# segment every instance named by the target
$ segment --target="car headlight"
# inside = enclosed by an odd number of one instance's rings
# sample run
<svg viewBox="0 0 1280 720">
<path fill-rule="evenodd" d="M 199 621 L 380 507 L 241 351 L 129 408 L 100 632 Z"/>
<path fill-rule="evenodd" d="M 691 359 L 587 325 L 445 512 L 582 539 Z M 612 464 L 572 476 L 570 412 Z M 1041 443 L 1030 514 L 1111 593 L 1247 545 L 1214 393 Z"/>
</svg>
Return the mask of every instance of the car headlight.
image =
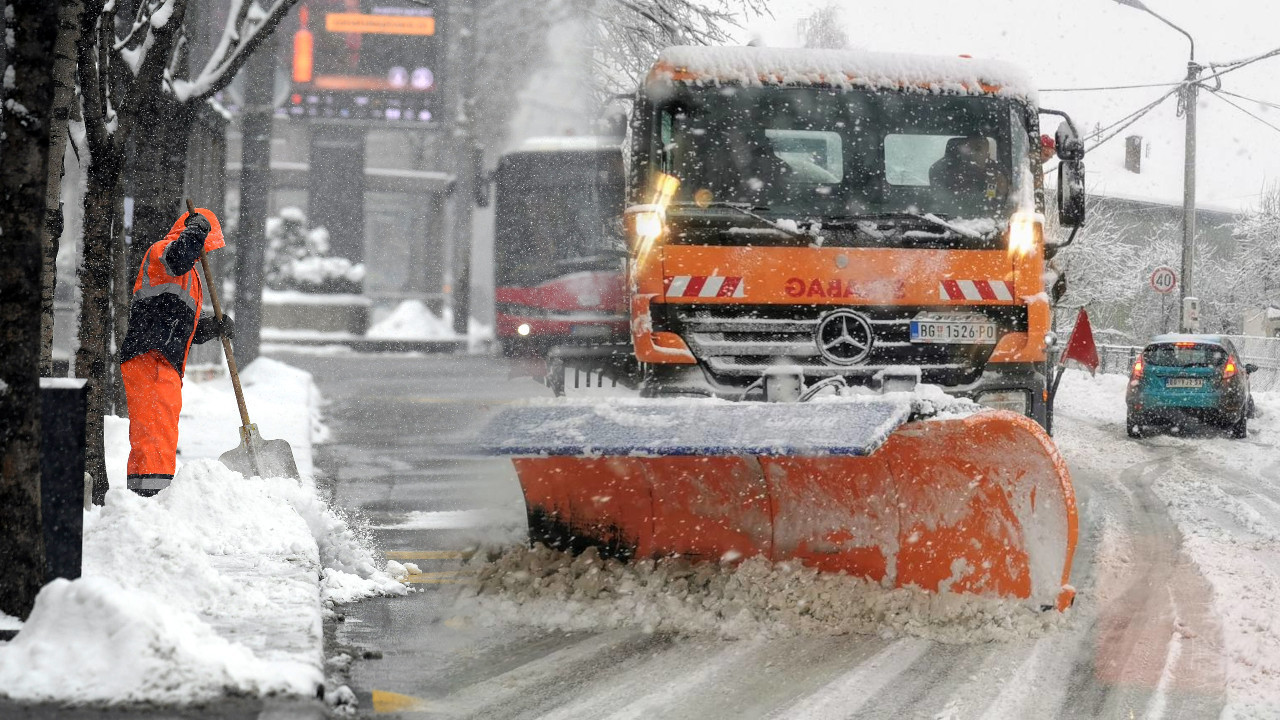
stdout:
<svg viewBox="0 0 1280 720">
<path fill-rule="evenodd" d="M 1001 390 L 980 393 L 977 398 L 977 403 L 987 408 L 1005 410 L 1023 415 L 1027 414 L 1029 399 L 1028 392 L 1021 390 Z"/>
</svg>

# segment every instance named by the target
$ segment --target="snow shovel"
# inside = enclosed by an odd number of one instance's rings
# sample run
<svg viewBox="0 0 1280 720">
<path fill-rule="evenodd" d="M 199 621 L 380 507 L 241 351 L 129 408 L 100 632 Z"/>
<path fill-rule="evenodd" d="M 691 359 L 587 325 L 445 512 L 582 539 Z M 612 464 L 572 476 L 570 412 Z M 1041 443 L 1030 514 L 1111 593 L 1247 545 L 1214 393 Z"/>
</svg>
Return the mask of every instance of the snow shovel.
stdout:
<svg viewBox="0 0 1280 720">
<path fill-rule="evenodd" d="M 250 422 L 230 339 L 220 331 L 220 336 L 233 386 L 242 423 L 239 432 L 241 441 L 239 446 L 221 455 L 218 460 L 230 469 L 248 477 L 282 477 L 301 479 L 290 444 L 283 440 L 263 440 L 255 423 Z M 202 250 L 200 260 L 216 317 L 221 325 L 224 317 L 219 300 L 216 283 L 206 259 L 206 253 Z M 192 200 L 187 198 L 186 202 L 189 215 L 196 213 Z"/>
</svg>

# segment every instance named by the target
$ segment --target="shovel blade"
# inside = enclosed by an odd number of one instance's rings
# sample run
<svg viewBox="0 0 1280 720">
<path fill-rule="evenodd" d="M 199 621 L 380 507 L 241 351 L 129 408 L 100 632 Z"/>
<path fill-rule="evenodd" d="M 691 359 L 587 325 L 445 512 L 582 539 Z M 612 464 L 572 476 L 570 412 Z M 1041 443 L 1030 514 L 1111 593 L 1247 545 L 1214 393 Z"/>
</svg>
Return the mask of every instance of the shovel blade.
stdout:
<svg viewBox="0 0 1280 720">
<path fill-rule="evenodd" d="M 301 479 L 290 444 L 283 440 L 265 440 L 259 435 L 255 426 L 249 426 L 248 430 L 242 429 L 242 441 L 239 446 L 221 455 L 218 460 L 231 470 L 238 472 L 247 477 L 277 477 Z"/>
</svg>

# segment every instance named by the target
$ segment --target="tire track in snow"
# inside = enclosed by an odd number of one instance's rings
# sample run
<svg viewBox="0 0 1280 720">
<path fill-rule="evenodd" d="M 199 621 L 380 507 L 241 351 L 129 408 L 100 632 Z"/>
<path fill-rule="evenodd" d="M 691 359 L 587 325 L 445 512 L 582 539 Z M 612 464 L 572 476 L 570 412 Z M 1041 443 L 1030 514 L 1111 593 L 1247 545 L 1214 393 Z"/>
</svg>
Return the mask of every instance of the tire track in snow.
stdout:
<svg viewBox="0 0 1280 720">
<path fill-rule="evenodd" d="M 938 646 L 926 640 L 909 638 L 896 641 L 836 680 L 831 682 L 785 712 L 774 717 L 798 720 L 824 720 L 828 718 L 848 718 L 857 716 L 861 709 L 921 658 L 929 650 Z"/>
<path fill-rule="evenodd" d="M 1065 716 L 1136 717 L 1152 709 L 1172 718 L 1217 716 L 1226 700 L 1221 645 L 1221 627 L 1211 607 L 1212 587 L 1182 551 L 1182 537 L 1165 504 L 1152 487 L 1155 480 L 1172 472 L 1186 447 L 1125 440 L 1122 425 L 1099 424 L 1084 418 L 1072 418 L 1069 434 L 1064 432 L 1063 451 L 1072 466 L 1074 480 L 1090 497 L 1085 507 L 1105 514 L 1084 522 L 1114 526 L 1103 534 L 1105 546 L 1090 547 L 1087 560 L 1094 574 L 1092 586 L 1082 589 L 1081 620 L 1087 622 L 1087 641 L 1082 643 L 1067 683 L 1069 703 L 1059 712 Z"/>
</svg>

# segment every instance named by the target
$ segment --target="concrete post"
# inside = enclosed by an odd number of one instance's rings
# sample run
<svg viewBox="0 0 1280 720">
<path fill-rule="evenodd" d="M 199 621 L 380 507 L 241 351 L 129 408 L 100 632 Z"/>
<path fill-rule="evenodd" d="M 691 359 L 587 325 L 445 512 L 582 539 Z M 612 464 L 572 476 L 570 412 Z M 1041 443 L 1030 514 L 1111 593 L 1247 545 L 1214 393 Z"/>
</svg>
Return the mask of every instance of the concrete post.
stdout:
<svg viewBox="0 0 1280 720">
<path fill-rule="evenodd" d="M 1181 288 L 1182 311 L 1180 321 L 1181 332 L 1192 332 L 1187 312 L 1187 298 L 1195 296 L 1193 285 L 1194 243 L 1196 226 L 1196 118 L 1198 87 L 1197 83 L 1201 67 L 1192 60 L 1188 62 L 1188 72 L 1183 96 L 1186 125 L 1185 136 L 1183 224 Z"/>
</svg>

